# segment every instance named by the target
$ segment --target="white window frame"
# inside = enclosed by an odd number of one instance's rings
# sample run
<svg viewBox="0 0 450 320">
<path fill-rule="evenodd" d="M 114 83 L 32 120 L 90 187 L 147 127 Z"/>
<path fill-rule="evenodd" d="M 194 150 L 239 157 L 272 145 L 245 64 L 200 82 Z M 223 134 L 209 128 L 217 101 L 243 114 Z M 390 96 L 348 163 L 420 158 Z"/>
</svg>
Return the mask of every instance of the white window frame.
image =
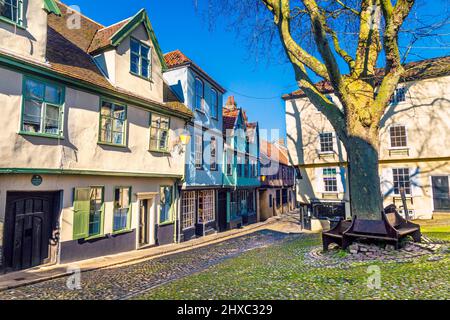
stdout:
<svg viewBox="0 0 450 320">
<path fill-rule="evenodd" d="M 194 191 L 182 191 L 181 204 L 182 226 L 182 230 L 190 229 L 191 228 L 195 227 L 196 217 L 195 219 L 196 209 L 196 192 Z"/>
<path fill-rule="evenodd" d="M 197 210 L 198 214 L 198 223 L 201 224 L 205 224 L 210 222 L 215 221 L 215 194 L 214 190 L 203 190 L 198 192 Z M 202 196 L 202 208 L 200 212 L 200 199 Z"/>
<path fill-rule="evenodd" d="M 395 124 L 391 124 L 388 128 L 389 138 L 389 143 L 390 149 L 408 149 L 409 147 L 409 143 L 408 145 L 409 140 L 408 133 L 408 128 L 405 124 L 401 123 L 393 123 Z M 391 129 L 395 127 L 403 127 L 405 128 L 405 132 L 406 146 L 393 146 L 392 144 L 392 140 Z"/>
<path fill-rule="evenodd" d="M 393 190 L 392 194 L 393 194 L 396 196 L 400 196 L 400 186 L 397 188 L 399 192 L 397 194 L 395 190 L 396 188 L 395 183 L 395 175 L 394 170 L 408 170 L 408 176 L 409 188 L 409 192 L 408 194 L 405 189 L 405 195 L 405 196 L 410 197 L 412 196 L 412 192 L 413 192 L 412 188 L 413 188 L 411 177 L 411 168 L 407 167 L 395 167 L 397 168 L 392 168 L 392 178 Z"/>
<path fill-rule="evenodd" d="M 199 170 L 203 169 L 203 134 L 196 134 L 195 137 L 195 167 L 198 171 Z"/>
<path fill-rule="evenodd" d="M 319 135 L 319 149 L 318 149 L 320 154 L 331 154 L 335 152 L 334 144 L 335 138 L 335 136 L 333 132 L 321 132 Z M 327 134 L 331 135 L 331 150 L 322 151 L 322 136 L 325 135 L 329 135 Z"/>
<path fill-rule="evenodd" d="M 323 193 L 326 193 L 335 194 L 339 192 L 338 179 L 338 169 L 333 167 L 334 168 L 323 168 L 322 171 L 323 190 Z M 326 190 L 327 188 L 326 181 L 330 180 L 328 179 L 334 179 L 335 183 L 335 186 L 336 190 Z M 335 173 L 334 176 L 324 174 L 325 170 L 334 170 Z"/>
<path fill-rule="evenodd" d="M 215 137 L 211 137 L 210 144 L 210 170 L 212 171 L 216 171 L 217 169 L 217 141 Z"/>
</svg>

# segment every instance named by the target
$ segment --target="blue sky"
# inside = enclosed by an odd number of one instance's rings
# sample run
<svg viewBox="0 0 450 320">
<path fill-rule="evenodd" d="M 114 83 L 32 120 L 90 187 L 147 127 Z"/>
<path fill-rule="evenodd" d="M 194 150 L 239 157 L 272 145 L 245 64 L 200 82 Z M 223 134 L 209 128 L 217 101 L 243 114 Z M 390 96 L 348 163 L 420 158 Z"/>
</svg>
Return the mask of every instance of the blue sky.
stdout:
<svg viewBox="0 0 450 320">
<path fill-rule="evenodd" d="M 157 0 L 138 1 L 98 0 L 78 0 L 71 2 L 62 0 L 69 5 L 79 5 L 83 14 L 105 25 L 109 25 L 133 15 L 143 7 L 147 9 L 150 19 L 163 52 L 179 49 L 192 59 L 227 90 L 227 95 L 234 95 L 239 106 L 247 110 L 250 121 L 259 121 L 261 128 L 272 129 L 280 129 L 283 137 L 285 133 L 284 106 L 281 95 L 297 89 L 293 76 L 292 67 L 284 60 L 278 64 L 268 64 L 266 60 L 256 61 L 247 51 L 242 39 L 237 39 L 234 33 L 226 29 L 222 19 L 212 31 L 208 26 L 208 22 L 202 12 L 196 11 L 193 0 L 173 0 L 169 1 Z M 447 43 L 437 43 L 433 40 L 422 41 L 416 44 L 417 49 L 413 49 L 410 60 L 417 60 L 416 54 L 425 57 L 441 56 L 450 54 L 450 37 L 444 37 Z M 448 10 L 448 0 L 431 1 L 425 8 L 423 14 L 431 14 Z M 446 32 L 450 34 L 450 29 L 447 24 Z"/>
</svg>

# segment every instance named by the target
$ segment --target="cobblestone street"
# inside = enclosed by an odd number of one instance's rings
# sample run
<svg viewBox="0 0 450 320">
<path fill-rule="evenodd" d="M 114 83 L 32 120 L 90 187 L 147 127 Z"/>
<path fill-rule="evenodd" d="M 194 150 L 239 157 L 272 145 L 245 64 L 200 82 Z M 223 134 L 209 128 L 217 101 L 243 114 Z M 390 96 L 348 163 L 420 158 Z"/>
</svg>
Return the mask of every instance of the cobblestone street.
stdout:
<svg viewBox="0 0 450 320">
<path fill-rule="evenodd" d="M 225 260 L 236 256 L 244 252 L 257 248 L 265 247 L 291 239 L 299 236 L 268 230 L 263 230 L 221 242 L 170 255 L 133 264 L 85 272 L 81 274 L 81 290 L 69 290 L 67 286 L 68 276 L 44 282 L 0 292 L 0 299 L 83 299 L 87 300 L 96 299 L 126 299 L 166 283 L 204 270 Z"/>
</svg>

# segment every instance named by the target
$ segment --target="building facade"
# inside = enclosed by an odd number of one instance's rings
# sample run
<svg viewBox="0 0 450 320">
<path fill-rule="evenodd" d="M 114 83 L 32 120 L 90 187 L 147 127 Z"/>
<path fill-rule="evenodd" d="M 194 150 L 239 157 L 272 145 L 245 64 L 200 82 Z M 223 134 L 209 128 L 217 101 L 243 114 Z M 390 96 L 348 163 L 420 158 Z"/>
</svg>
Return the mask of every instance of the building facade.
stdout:
<svg viewBox="0 0 450 320">
<path fill-rule="evenodd" d="M 259 127 L 257 122 L 250 123 L 245 112 L 242 108 L 238 108 L 233 96 L 230 96 L 223 110 L 223 131 L 224 135 L 223 170 L 223 189 L 219 194 L 219 225 L 221 230 L 239 227 L 243 225 L 253 223 L 258 221 L 259 217 L 258 209 L 259 195 L 257 191 L 260 185 L 259 138 Z"/>
<path fill-rule="evenodd" d="M 223 173 L 221 157 L 223 150 L 222 121 L 222 111 L 224 89 L 190 59 L 180 51 L 176 50 L 165 55 L 165 59 L 168 69 L 164 74 L 164 78 L 178 97 L 193 112 L 194 117 L 188 125 L 188 132 L 190 139 L 186 149 L 185 177 L 180 187 L 181 196 L 180 201 L 180 223 L 179 228 L 180 240 L 183 241 L 213 233 L 217 231 L 218 201 L 218 191 L 222 186 Z"/>
<path fill-rule="evenodd" d="M 296 206 L 295 185 L 295 171 L 294 167 L 290 166 L 287 153 L 287 149 L 284 143 L 277 142 L 271 143 L 265 140 L 261 140 L 260 145 L 261 186 L 259 192 L 260 216 L 261 220 L 266 220 L 271 217 L 280 215 L 294 210 Z"/>
<path fill-rule="evenodd" d="M 178 134 L 192 118 L 192 112 L 175 97 L 163 80 L 162 71 L 166 66 L 146 12 L 142 10 L 132 17 L 106 28 L 61 3 L 43 0 L 5 2 L 7 7 L 12 3 L 19 4 L 19 12 L 2 10 L 0 22 L 0 100 L 5 116 L 0 119 L 3 135 L 0 141 L 0 245 L 1 257 L 0 272 L 7 272 L 41 265 L 68 262 L 127 251 L 149 246 L 175 242 L 177 226 L 177 186 L 184 173 L 184 156 Z"/>
<path fill-rule="evenodd" d="M 434 212 L 448 212 L 450 208 L 449 178 L 450 172 L 450 143 L 445 137 L 449 136 L 450 103 L 447 97 L 450 89 L 450 57 L 443 57 L 416 62 L 405 65 L 406 70 L 398 87 L 382 119 L 380 127 L 379 171 L 385 206 L 393 203 L 398 207 L 402 206 L 400 190 L 405 190 L 410 217 L 414 219 L 431 219 Z M 293 165 L 297 166 L 301 175 L 297 187 L 297 198 L 311 214 L 317 217 L 350 217 L 349 195 L 346 170 L 347 160 L 345 149 L 326 118 L 316 109 L 300 90 L 283 97 L 285 101 L 288 148 Z M 330 86 L 325 83 L 319 87 L 339 106 Z"/>
</svg>

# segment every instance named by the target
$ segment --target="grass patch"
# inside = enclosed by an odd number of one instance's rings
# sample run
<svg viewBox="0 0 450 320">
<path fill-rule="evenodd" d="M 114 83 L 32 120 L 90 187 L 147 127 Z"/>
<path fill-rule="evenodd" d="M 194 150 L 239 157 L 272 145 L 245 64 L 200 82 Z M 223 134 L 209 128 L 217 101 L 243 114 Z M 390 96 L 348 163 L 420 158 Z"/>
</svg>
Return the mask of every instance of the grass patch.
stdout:
<svg viewBox="0 0 450 320">
<path fill-rule="evenodd" d="M 431 238 L 435 238 L 443 240 L 450 241 L 450 226 L 421 226 L 421 232 L 425 235 Z"/>
<path fill-rule="evenodd" d="M 160 287 L 137 298 L 142 299 L 252 299 L 411 299 L 450 299 L 450 259 L 447 254 L 441 261 L 428 262 L 426 257 L 408 263 L 384 262 L 356 263 L 349 266 L 317 267 L 305 261 L 305 255 L 312 247 L 321 245 L 321 238 L 317 235 L 310 235 L 282 244 L 250 251 L 212 267 L 201 273 L 189 276 Z M 367 286 L 370 273 L 367 267 L 377 265 L 381 272 L 381 289 L 372 289 Z"/>
</svg>

